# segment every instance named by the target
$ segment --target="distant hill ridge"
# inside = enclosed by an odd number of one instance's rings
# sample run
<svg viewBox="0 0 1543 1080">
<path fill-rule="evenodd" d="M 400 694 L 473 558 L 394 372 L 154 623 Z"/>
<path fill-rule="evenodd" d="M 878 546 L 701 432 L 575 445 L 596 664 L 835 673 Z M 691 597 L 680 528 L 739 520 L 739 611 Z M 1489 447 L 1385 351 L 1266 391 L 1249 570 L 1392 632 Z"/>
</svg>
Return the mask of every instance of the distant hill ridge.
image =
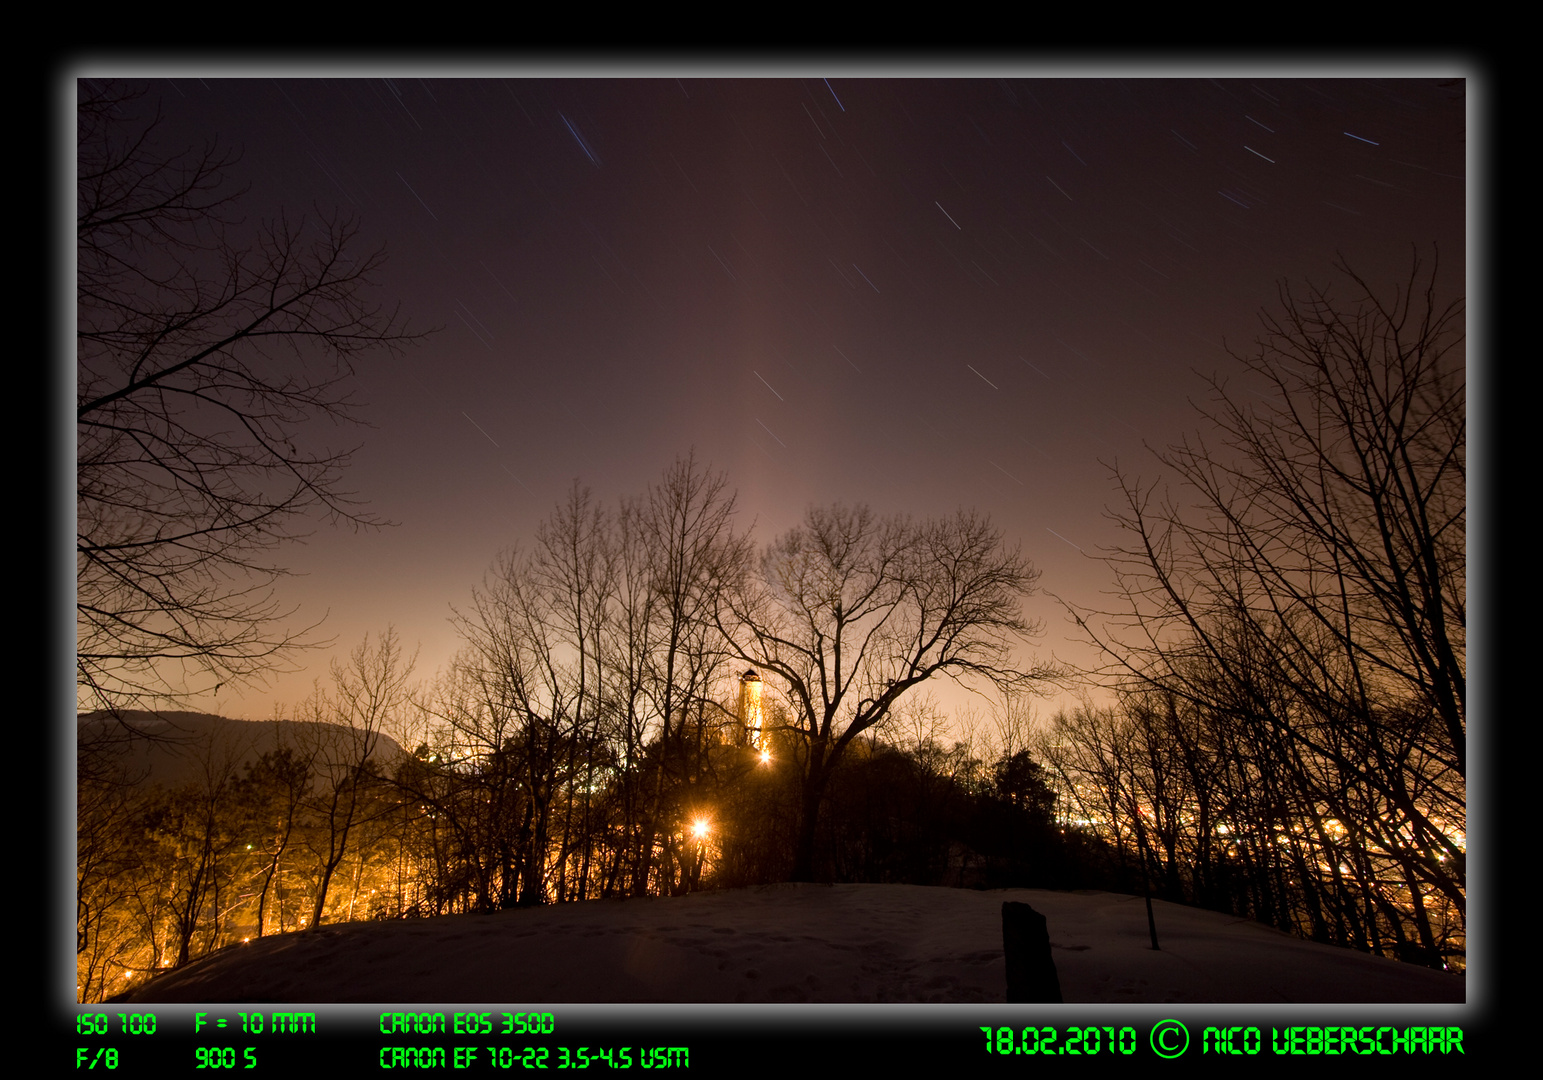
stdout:
<svg viewBox="0 0 1543 1080">
<path fill-rule="evenodd" d="M 135 785 L 158 784 L 169 788 L 205 781 L 213 770 L 239 776 L 263 755 L 285 746 L 300 753 L 316 747 L 321 760 L 335 762 L 347 757 L 361 732 L 346 725 L 310 721 L 276 720 L 250 721 L 191 711 L 122 710 L 116 713 L 101 711 L 77 715 L 77 754 L 95 754 Z M 384 769 L 407 754 L 395 739 L 378 732 L 370 760 Z"/>
</svg>

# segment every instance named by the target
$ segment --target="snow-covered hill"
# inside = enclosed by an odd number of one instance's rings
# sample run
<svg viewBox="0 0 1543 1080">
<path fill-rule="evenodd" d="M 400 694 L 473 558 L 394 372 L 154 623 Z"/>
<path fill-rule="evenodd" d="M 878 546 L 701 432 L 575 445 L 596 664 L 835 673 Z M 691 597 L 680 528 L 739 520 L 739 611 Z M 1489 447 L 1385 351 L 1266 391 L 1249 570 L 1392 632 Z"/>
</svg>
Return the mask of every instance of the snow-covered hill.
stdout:
<svg viewBox="0 0 1543 1080">
<path fill-rule="evenodd" d="M 805 885 L 766 886 L 673 898 L 591 902 L 479 915 L 323 926 L 319 932 L 276 936 L 213 954 L 147 984 L 130 999 L 136 1002 L 474 1003 L 1003 1002 L 1006 996 L 1000 908 L 1005 899 L 1026 902 L 1045 915 L 1063 996 L 1067 1003 L 1461 1003 L 1466 989 L 1463 977 L 1301 940 L 1248 920 L 1154 901 L 1160 950 L 1151 950 L 1142 898 L 1103 892 L 977 891 L 898 885 Z"/>
</svg>

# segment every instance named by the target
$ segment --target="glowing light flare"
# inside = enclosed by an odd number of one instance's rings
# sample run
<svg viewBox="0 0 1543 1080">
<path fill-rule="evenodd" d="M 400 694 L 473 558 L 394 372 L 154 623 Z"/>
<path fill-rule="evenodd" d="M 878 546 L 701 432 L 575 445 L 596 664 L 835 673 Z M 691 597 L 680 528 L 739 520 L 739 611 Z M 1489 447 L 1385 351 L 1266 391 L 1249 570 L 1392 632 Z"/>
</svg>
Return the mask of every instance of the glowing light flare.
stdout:
<svg viewBox="0 0 1543 1080">
<path fill-rule="evenodd" d="M 710 822 L 704 818 L 699 818 L 693 823 L 692 830 L 693 834 L 698 840 L 705 839 L 710 830 Z"/>
</svg>

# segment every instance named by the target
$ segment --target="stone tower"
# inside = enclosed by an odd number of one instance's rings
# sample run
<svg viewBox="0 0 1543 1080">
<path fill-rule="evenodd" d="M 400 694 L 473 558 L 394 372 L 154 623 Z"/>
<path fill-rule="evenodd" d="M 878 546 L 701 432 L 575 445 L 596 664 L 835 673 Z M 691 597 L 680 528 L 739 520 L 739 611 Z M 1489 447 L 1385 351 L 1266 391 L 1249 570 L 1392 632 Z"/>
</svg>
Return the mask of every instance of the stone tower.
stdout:
<svg viewBox="0 0 1543 1080">
<path fill-rule="evenodd" d="M 755 669 L 747 669 L 740 677 L 740 688 L 738 714 L 742 729 L 751 746 L 759 750 L 767 749 L 763 744 L 763 732 L 762 681 Z"/>
</svg>

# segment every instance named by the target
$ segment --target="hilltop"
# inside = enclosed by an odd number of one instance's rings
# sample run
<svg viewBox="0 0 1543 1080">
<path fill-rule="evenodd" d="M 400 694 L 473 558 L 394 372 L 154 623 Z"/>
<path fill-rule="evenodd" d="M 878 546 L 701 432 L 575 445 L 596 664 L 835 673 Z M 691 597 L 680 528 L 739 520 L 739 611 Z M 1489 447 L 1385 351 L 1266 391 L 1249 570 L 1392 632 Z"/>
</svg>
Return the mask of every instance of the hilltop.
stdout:
<svg viewBox="0 0 1543 1080">
<path fill-rule="evenodd" d="M 662 898 L 582 902 L 480 915 L 333 924 L 224 949 L 159 977 L 120 1000 L 127 1002 L 520 1003 L 1002 1002 L 1006 999 L 1000 904 L 1023 900 L 1045 915 L 1063 997 L 1067 1003 L 1355 1003 L 1464 1002 L 1466 985 L 1462 977 L 1292 937 L 1250 920 L 1154 900 L 1161 950 L 1150 949 L 1142 898 L 1106 892 L 1056 892 L 1024 889 L 981 891 L 919 886 L 784 884 Z"/>
</svg>

